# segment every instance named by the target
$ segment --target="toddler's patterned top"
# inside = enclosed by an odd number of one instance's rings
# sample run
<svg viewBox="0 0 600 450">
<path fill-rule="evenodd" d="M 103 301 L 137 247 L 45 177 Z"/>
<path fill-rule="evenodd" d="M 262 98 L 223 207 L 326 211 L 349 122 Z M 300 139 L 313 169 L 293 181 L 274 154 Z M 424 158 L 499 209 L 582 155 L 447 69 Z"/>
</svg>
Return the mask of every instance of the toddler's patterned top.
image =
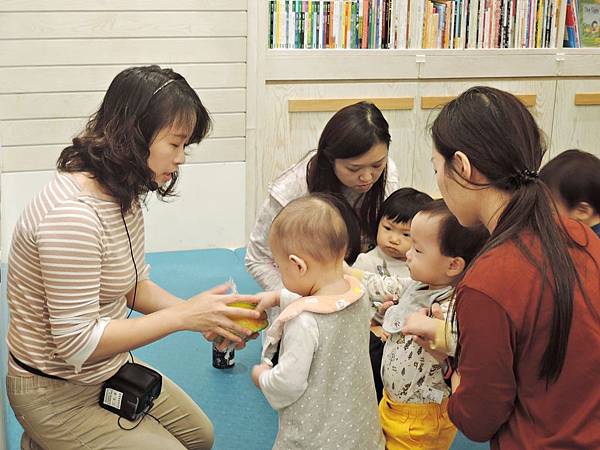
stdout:
<svg viewBox="0 0 600 450">
<path fill-rule="evenodd" d="M 407 315 L 422 308 L 428 308 L 435 302 L 439 302 L 445 317 L 452 293 L 451 287 L 434 290 L 428 290 L 426 285 L 419 282 L 414 281 L 404 291 L 397 305 L 393 306 L 386 311 L 383 326 L 384 330 L 391 334 L 384 347 L 381 372 L 384 387 L 391 400 L 398 403 L 439 403 L 451 393 L 444 380 L 440 365 L 429 353 L 414 341 L 412 337 L 405 337 L 400 331 Z"/>
</svg>

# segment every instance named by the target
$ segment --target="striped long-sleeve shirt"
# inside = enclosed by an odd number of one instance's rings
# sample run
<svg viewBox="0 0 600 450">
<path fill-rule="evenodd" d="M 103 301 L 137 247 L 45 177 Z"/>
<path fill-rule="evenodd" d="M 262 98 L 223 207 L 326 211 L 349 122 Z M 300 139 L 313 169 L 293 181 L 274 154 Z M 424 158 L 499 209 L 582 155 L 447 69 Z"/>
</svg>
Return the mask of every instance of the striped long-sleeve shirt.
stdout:
<svg viewBox="0 0 600 450">
<path fill-rule="evenodd" d="M 98 198 L 82 192 L 71 175 L 59 173 L 31 202 L 23 212 L 15 227 L 8 263 L 8 302 L 10 318 L 7 340 L 10 352 L 21 361 L 46 373 L 84 384 L 100 383 L 114 374 L 127 359 L 126 353 L 89 363 L 85 362 L 96 348 L 106 325 L 113 319 L 125 319 L 127 311 L 126 295 L 135 285 L 135 272 L 128 238 L 118 202 Z M 149 268 L 144 260 L 144 226 L 141 208 L 137 205 L 125 216 L 138 273 L 138 282 L 148 278 Z M 29 376 L 9 357 L 9 374 Z"/>
</svg>

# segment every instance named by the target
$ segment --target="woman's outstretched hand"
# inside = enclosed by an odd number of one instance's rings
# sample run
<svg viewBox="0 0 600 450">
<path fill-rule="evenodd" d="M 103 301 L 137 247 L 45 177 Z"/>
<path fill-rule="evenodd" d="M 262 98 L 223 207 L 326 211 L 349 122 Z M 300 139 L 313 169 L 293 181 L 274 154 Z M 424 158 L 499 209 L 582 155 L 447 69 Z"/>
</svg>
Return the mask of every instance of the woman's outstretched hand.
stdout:
<svg viewBox="0 0 600 450">
<path fill-rule="evenodd" d="M 244 338 L 256 337 L 254 333 L 235 322 L 236 319 L 257 319 L 261 317 L 261 312 L 256 310 L 227 306 L 235 302 L 245 302 L 257 304 L 260 300 L 257 296 L 234 294 L 227 294 L 232 285 L 226 283 L 191 297 L 185 302 L 177 306 L 180 310 L 180 316 L 183 330 L 197 331 L 202 333 L 206 339 L 213 340 L 219 336 L 241 348 L 244 344 Z"/>
</svg>

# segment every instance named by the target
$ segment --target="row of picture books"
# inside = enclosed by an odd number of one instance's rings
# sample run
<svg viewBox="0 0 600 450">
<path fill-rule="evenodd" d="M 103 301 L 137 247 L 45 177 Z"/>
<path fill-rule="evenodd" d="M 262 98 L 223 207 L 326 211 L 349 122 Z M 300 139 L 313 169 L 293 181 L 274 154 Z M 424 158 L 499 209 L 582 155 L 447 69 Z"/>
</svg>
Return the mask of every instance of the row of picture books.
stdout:
<svg viewBox="0 0 600 450">
<path fill-rule="evenodd" d="M 561 1 L 567 1 L 563 46 L 571 47 L 590 46 L 600 46 L 599 26 L 600 18 L 600 0 L 365 0 L 269 0 L 269 48 L 306 49 L 336 48 L 351 49 L 459 48 L 556 48 Z"/>
<path fill-rule="evenodd" d="M 565 30 L 563 43 L 563 47 L 577 48 L 582 47 L 600 47 L 600 0 L 567 0 L 565 24 Z"/>
</svg>

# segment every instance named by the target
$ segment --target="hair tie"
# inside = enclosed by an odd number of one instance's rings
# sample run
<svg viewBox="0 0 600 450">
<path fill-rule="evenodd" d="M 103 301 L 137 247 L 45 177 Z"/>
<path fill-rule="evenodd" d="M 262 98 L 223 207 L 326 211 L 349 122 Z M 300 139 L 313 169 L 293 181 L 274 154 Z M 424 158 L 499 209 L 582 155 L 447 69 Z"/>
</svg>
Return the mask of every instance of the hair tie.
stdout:
<svg viewBox="0 0 600 450">
<path fill-rule="evenodd" d="M 520 178 L 523 184 L 526 184 L 531 182 L 535 182 L 538 178 L 538 172 L 534 170 L 524 169 L 519 172 Z"/>
<path fill-rule="evenodd" d="M 506 182 L 506 187 L 510 189 L 510 188 L 517 189 L 521 187 L 537 181 L 538 179 L 538 172 L 534 170 L 524 169 L 519 171 L 514 175 L 505 178 Z"/>
</svg>

